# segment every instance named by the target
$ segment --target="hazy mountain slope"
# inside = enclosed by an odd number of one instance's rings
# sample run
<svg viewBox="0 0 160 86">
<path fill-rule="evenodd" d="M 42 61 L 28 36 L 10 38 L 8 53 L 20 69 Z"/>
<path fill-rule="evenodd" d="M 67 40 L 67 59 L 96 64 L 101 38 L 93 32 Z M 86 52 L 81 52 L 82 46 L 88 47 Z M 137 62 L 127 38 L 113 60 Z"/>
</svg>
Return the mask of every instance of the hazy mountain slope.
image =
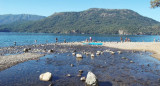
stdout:
<svg viewBox="0 0 160 86">
<path fill-rule="evenodd" d="M 13 14 L 7 14 L 5 15 L 0 15 L 0 25 L 5 24 L 9 24 L 14 22 L 23 21 L 32 21 L 39 20 L 45 18 L 44 16 L 33 15 L 25 14 L 11 15 Z"/>
</svg>

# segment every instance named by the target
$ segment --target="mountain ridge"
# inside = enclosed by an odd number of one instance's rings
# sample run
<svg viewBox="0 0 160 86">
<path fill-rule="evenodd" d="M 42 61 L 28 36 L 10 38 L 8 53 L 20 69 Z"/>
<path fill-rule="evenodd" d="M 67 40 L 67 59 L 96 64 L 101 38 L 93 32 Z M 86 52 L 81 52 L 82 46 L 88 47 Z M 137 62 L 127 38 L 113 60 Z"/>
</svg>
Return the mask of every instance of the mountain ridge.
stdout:
<svg viewBox="0 0 160 86">
<path fill-rule="evenodd" d="M 30 14 L 3 14 L 5 15 L 0 15 L 0 25 L 14 23 L 14 22 L 23 21 L 34 21 L 39 20 L 45 18 L 45 16 L 34 15 Z"/>
<path fill-rule="evenodd" d="M 52 15 L 38 21 L 26 24 L 26 23 L 19 25 L 15 26 L 14 28 L 9 26 L 0 26 L 0 31 L 2 31 L 5 29 L 4 28 L 9 30 L 7 31 L 11 31 L 16 32 L 16 31 L 23 32 L 50 33 L 72 34 L 74 33 L 85 34 L 160 34 L 160 23 L 157 21 L 150 18 L 145 17 L 131 10 L 125 9 L 112 9 L 94 8 L 90 8 L 90 9 L 78 12 L 61 12 L 52 14 Z"/>
</svg>

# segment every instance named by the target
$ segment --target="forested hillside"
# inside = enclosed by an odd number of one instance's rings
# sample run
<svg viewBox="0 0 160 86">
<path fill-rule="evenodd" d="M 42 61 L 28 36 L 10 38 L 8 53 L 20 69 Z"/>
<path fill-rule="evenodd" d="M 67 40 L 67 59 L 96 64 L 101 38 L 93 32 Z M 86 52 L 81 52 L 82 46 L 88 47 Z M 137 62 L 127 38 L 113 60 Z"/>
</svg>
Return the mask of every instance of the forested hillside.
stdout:
<svg viewBox="0 0 160 86">
<path fill-rule="evenodd" d="M 65 12 L 55 13 L 52 15 L 48 17 L 41 20 L 35 22 L 19 23 L 14 24 L 10 25 L 4 25 L 0 26 L 0 31 L 4 31 L 21 32 L 27 32 L 46 33 L 62 33 L 69 34 L 73 33 L 86 34 L 159 34 L 160 32 L 160 23 L 150 18 L 145 17 L 131 10 L 125 9 L 106 9 L 96 8 L 92 8 L 87 10 L 79 12 Z"/>
</svg>

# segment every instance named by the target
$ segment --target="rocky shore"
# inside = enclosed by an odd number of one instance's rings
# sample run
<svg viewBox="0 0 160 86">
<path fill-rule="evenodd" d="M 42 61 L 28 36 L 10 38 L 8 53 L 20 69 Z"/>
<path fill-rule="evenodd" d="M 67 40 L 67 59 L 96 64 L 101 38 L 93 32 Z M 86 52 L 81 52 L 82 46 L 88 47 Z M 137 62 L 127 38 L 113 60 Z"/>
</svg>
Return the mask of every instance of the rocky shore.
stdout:
<svg viewBox="0 0 160 86">
<path fill-rule="evenodd" d="M 20 54 L 14 55 L 0 56 L 0 71 L 10 67 L 19 63 L 21 63 L 29 60 L 33 60 L 38 58 L 44 56 L 43 54 L 31 53 L 24 53 Z"/>
<path fill-rule="evenodd" d="M 50 53 L 56 52 L 56 53 L 73 52 L 77 50 L 78 51 L 83 50 L 83 52 L 88 51 L 96 54 L 96 50 L 90 48 L 99 48 L 99 50 L 101 50 L 105 47 L 99 46 L 93 46 L 83 45 L 82 42 L 71 42 L 69 43 L 62 43 L 48 44 L 32 45 L 20 46 L 16 46 L 0 48 L 0 71 L 17 64 L 20 63 L 30 60 L 39 58 Z M 151 56 L 156 58 L 160 60 L 159 55 L 160 57 L 160 43 L 158 42 L 123 42 L 125 43 L 119 42 L 103 42 L 103 46 L 110 48 L 120 49 L 127 50 L 146 51 L 154 53 Z"/>
<path fill-rule="evenodd" d="M 97 48 L 101 49 L 99 50 L 104 49 L 100 46 L 92 46 L 82 45 L 79 43 L 75 43 L 74 45 L 70 43 L 66 44 L 68 43 L 58 43 L 56 44 L 47 44 L 33 45 L 23 46 L 19 46 L 5 47 L 0 49 L 0 71 L 10 67 L 19 63 L 25 62 L 25 61 L 38 59 L 38 58 L 46 55 L 52 53 L 63 53 L 68 52 L 83 51 L 81 52 L 89 51 L 93 53 L 95 53 L 97 49 Z M 96 49 L 94 49 L 95 47 Z"/>
<path fill-rule="evenodd" d="M 16 84 L 29 86 L 33 85 L 36 86 L 45 86 L 49 85 L 62 86 L 85 86 L 83 81 L 87 80 L 87 74 L 89 71 L 93 72 L 96 76 L 99 82 L 99 86 L 118 86 L 122 85 L 129 86 L 149 86 L 153 85 L 155 86 L 159 86 L 160 74 L 159 66 L 159 62 L 157 59 L 150 57 L 151 53 L 146 51 L 153 50 L 156 54 L 160 54 L 156 52 L 159 48 L 156 50 L 157 46 L 159 46 L 159 43 L 136 43 L 128 42 L 124 43 L 110 42 L 103 42 L 103 46 L 91 45 L 85 45 L 81 42 L 75 42 L 73 43 L 61 43 L 49 44 L 31 45 L 21 46 L 5 47 L 0 49 L 0 76 L 2 76 L 0 81 L 0 85 L 5 86 L 15 85 Z M 42 74 L 47 72 L 49 72 L 52 74 L 50 81 L 46 82 L 41 81 L 37 78 Z M 16 77 L 11 73 L 17 74 Z M 16 65 L 15 67 L 9 68 L 9 67 Z M 13 82 L 8 84 L 8 81 Z M 18 78 L 21 77 L 22 81 Z M 31 59 L 33 61 L 27 61 Z M 22 63 L 23 65 L 19 64 L 18 63 Z"/>
</svg>

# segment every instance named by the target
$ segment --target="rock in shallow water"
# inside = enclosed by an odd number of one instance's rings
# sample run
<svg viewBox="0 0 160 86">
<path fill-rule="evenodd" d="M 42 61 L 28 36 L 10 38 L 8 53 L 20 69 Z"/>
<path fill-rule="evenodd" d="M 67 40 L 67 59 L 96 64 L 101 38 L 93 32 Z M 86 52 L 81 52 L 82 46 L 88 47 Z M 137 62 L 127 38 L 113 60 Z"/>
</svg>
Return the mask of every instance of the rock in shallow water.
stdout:
<svg viewBox="0 0 160 86">
<path fill-rule="evenodd" d="M 116 53 L 112 51 L 111 50 L 110 54 L 113 55 Z"/>
<path fill-rule="evenodd" d="M 81 81 L 85 81 L 87 79 L 85 77 L 81 77 L 80 79 Z"/>
<path fill-rule="evenodd" d="M 91 54 L 91 57 L 94 57 L 94 54 Z"/>
<path fill-rule="evenodd" d="M 69 77 L 72 75 L 68 74 L 65 76 Z"/>
<path fill-rule="evenodd" d="M 71 64 L 71 68 L 72 67 L 75 65 Z"/>
<path fill-rule="evenodd" d="M 83 70 L 79 70 L 79 73 L 82 74 L 83 72 Z"/>
<path fill-rule="evenodd" d="M 23 48 L 25 49 L 23 50 L 25 53 L 29 51 L 27 48 Z"/>
<path fill-rule="evenodd" d="M 77 54 L 73 53 L 71 54 L 74 56 Z"/>
<path fill-rule="evenodd" d="M 41 81 L 49 81 L 51 79 L 52 75 L 50 72 L 46 72 L 46 73 L 41 74 L 39 77 Z"/>
<path fill-rule="evenodd" d="M 78 58 L 82 58 L 82 55 L 80 54 L 76 54 L 77 59 Z"/>
<path fill-rule="evenodd" d="M 122 51 L 118 51 L 117 50 L 118 54 L 122 54 Z"/>
<path fill-rule="evenodd" d="M 85 82 L 86 86 L 100 86 L 98 84 L 98 80 L 96 76 L 95 77 L 95 73 L 94 75 L 93 73 L 89 71 L 87 75 L 86 81 Z"/>
<path fill-rule="evenodd" d="M 52 49 L 47 51 L 50 53 L 54 52 L 54 50 Z"/>
</svg>

